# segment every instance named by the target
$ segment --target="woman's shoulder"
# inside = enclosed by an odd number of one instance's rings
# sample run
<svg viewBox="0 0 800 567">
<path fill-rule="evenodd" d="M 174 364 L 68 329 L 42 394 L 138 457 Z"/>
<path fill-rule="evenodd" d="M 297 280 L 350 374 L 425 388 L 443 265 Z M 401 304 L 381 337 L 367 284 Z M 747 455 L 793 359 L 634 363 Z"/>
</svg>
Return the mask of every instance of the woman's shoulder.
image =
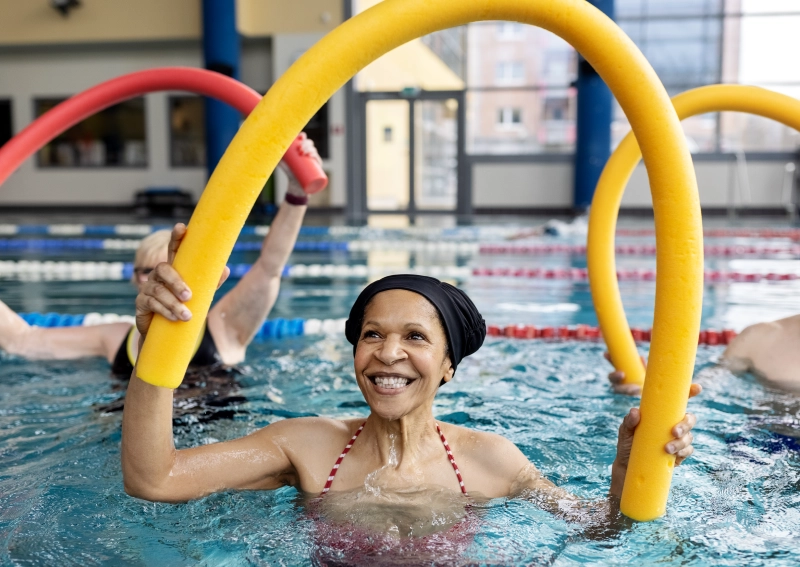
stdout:
<svg viewBox="0 0 800 567">
<path fill-rule="evenodd" d="M 365 419 L 349 419 L 343 420 L 317 416 L 309 417 L 291 418 L 275 422 L 262 430 L 270 432 L 273 436 L 278 435 L 288 439 L 286 440 L 313 443 L 321 441 L 326 442 L 338 439 L 349 439 Z"/>
<path fill-rule="evenodd" d="M 513 442 L 501 435 L 446 423 L 440 422 L 441 431 L 453 446 L 457 446 L 462 453 L 476 453 L 490 458 L 504 458 L 510 456 L 523 455 Z"/>
<path fill-rule="evenodd" d="M 525 467 L 530 466 L 530 462 L 514 443 L 501 435 L 449 424 L 441 424 L 443 434 L 447 437 L 456 460 L 465 475 L 465 480 L 469 475 L 469 484 L 475 488 L 471 489 L 487 495 L 498 493 L 504 495 L 510 492 L 511 485 Z"/>
</svg>

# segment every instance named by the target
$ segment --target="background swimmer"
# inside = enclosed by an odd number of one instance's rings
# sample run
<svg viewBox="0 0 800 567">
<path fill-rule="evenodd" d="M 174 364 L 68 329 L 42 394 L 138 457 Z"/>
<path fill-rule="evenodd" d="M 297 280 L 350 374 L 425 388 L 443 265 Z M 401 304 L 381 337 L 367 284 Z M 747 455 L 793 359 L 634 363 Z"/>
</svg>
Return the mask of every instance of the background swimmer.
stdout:
<svg viewBox="0 0 800 567">
<path fill-rule="evenodd" d="M 250 271 L 210 309 L 206 330 L 192 362 L 194 367 L 206 367 L 216 365 L 233 365 L 244 361 L 246 349 L 273 306 L 278 295 L 282 270 L 294 246 L 306 210 L 307 196 L 291 171 L 281 161 L 281 167 L 289 178 L 289 186 L 285 202 L 281 204 L 263 244 L 260 255 Z M 0 347 L 9 353 L 31 359 L 73 359 L 87 357 L 104 357 L 111 363 L 113 373 L 127 379 L 132 371 L 138 336 L 135 327 L 123 322 L 84 327 L 44 328 L 31 326 L 0 300 Z M 167 260 L 170 231 L 164 230 L 155 233 L 144 239 L 136 253 L 132 283 L 140 291 L 158 264 Z M 303 153 L 322 163 L 312 141 L 306 138 L 301 147 Z"/>
</svg>

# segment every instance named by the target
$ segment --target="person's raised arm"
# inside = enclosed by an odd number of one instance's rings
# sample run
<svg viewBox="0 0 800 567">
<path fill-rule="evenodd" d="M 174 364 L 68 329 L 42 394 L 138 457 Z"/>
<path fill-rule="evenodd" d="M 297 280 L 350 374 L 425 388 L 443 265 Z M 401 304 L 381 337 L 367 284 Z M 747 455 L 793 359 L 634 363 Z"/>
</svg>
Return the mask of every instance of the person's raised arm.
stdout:
<svg viewBox="0 0 800 567">
<path fill-rule="evenodd" d="M 130 329 L 129 323 L 115 323 L 90 326 L 80 326 L 57 328 L 47 328 L 32 326 L 0 300 L 0 348 L 11 354 L 30 359 L 72 359 L 90 357 L 103 357 L 111 362 Z"/>
<path fill-rule="evenodd" d="M 209 312 L 208 326 L 223 362 L 227 364 L 239 363 L 244 359 L 246 350 L 274 305 L 278 295 L 282 273 L 295 244 L 305 214 L 307 198 L 302 188 L 290 170 L 281 161 L 281 167 L 289 178 L 289 187 L 286 200 L 281 204 L 263 244 L 258 260 L 231 291 L 219 300 Z M 306 139 L 301 147 L 304 154 L 322 162 L 311 140 Z"/>
<path fill-rule="evenodd" d="M 125 490 L 130 495 L 153 501 L 178 502 L 194 499 L 224 489 L 264 489 L 275 488 L 292 482 L 292 463 L 281 448 L 279 440 L 286 437 L 287 422 L 279 422 L 244 438 L 177 451 L 173 443 L 172 420 L 173 390 L 150 385 L 139 379 L 134 368 L 126 396 L 123 418 L 121 458 Z M 187 320 L 192 316 L 182 302 L 191 297 L 191 292 L 171 265 L 164 263 L 156 268 L 136 300 L 137 326 L 142 337 L 146 337 L 154 312 L 174 321 Z M 170 246 L 170 262 L 185 231 L 185 226 L 177 225 Z"/>
</svg>

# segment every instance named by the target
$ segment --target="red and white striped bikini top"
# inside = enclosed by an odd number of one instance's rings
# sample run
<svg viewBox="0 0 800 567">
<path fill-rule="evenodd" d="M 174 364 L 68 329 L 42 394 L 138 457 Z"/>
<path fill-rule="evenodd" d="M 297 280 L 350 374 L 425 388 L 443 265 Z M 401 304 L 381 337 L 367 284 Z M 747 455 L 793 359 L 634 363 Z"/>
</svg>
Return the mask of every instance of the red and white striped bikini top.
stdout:
<svg viewBox="0 0 800 567">
<path fill-rule="evenodd" d="M 330 489 L 336 474 L 342 462 L 366 424 L 366 420 L 356 431 L 336 461 L 330 473 L 326 483 L 322 491 L 321 496 L 327 493 Z M 446 439 L 437 422 L 436 427 L 437 431 L 446 451 L 449 460 L 455 472 L 462 493 L 466 496 L 467 494 L 460 471 L 454 459 L 452 452 Z"/>
</svg>

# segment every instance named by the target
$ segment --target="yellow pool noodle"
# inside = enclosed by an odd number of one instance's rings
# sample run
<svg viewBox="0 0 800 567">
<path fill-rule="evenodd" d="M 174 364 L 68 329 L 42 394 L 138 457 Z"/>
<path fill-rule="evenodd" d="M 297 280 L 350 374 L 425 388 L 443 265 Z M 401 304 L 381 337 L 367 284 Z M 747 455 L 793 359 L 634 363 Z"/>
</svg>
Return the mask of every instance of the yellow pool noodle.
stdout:
<svg viewBox="0 0 800 567">
<path fill-rule="evenodd" d="M 664 396 L 688 399 L 688 384 L 679 389 L 663 383 L 650 388 L 652 377 L 646 377 L 624 313 L 616 273 L 614 239 L 619 208 L 625 187 L 642 156 L 635 136 L 631 133 L 626 136 L 612 155 L 603 171 L 597 186 L 590 213 L 587 252 L 591 290 L 600 325 L 615 367 L 626 372 L 626 383 L 645 383 L 641 403 L 643 420 L 637 429 L 623 495 L 622 512 L 631 517 L 641 515 L 651 495 L 646 484 L 647 473 L 663 454 L 663 447 L 671 438 L 669 430 L 658 424 L 674 424 L 682 419 L 685 408 L 679 411 L 677 403 L 674 408 L 664 404 Z M 682 93 L 671 99 L 680 119 L 711 112 L 732 111 L 749 113 L 773 119 L 800 131 L 800 100 L 759 87 L 740 85 L 710 85 Z"/>
<path fill-rule="evenodd" d="M 702 259 L 699 204 L 693 166 L 675 111 L 655 72 L 631 40 L 607 16 L 584 0 L 386 0 L 338 26 L 298 59 L 274 85 L 244 123 L 215 170 L 199 202 L 174 265 L 195 294 L 188 306 L 195 316 L 190 323 L 172 323 L 158 316 L 154 319 L 137 366 L 137 376 L 152 384 L 175 389 L 183 378 L 194 344 L 210 305 L 216 283 L 256 196 L 295 136 L 325 101 L 365 66 L 392 49 L 420 36 L 475 21 L 508 20 L 539 26 L 561 37 L 575 47 L 604 79 L 625 112 L 640 142 L 651 181 L 658 232 L 659 264 L 658 281 L 650 373 L 678 383 L 680 392 L 690 380 L 696 348 L 702 287 Z M 653 502 L 652 511 L 636 519 L 652 519 L 662 510 L 672 474 L 659 465 L 658 471 L 644 481 L 663 502 Z M 670 220 L 685 218 L 685 223 L 670 230 Z M 672 398 L 663 403 L 680 403 Z"/>
</svg>

